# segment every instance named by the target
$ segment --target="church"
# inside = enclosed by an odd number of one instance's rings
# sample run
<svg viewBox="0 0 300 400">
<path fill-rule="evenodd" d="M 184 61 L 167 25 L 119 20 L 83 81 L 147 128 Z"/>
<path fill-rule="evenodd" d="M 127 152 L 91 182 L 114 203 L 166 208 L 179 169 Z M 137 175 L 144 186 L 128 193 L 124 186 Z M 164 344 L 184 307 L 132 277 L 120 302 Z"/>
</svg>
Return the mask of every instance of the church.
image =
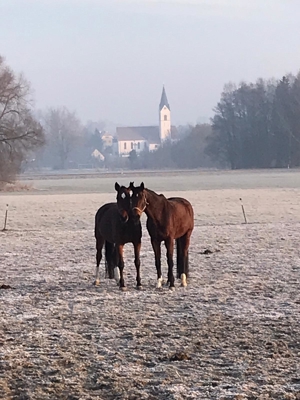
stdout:
<svg viewBox="0 0 300 400">
<path fill-rule="evenodd" d="M 139 153 L 145 150 L 150 151 L 155 151 L 165 140 L 171 140 L 174 129 L 171 125 L 171 114 L 170 107 L 164 86 L 163 88 L 159 108 L 159 126 L 119 127 L 116 128 L 116 136 L 113 145 L 113 154 L 125 157 L 129 156 L 129 153 L 134 150 Z"/>
</svg>

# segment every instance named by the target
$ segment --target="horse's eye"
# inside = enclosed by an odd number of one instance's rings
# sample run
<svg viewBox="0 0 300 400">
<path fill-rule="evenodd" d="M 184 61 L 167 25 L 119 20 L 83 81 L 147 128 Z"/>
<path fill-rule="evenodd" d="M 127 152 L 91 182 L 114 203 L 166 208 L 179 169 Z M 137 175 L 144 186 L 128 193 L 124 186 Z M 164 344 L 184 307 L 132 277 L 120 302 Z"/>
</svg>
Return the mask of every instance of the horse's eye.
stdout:
<svg viewBox="0 0 300 400">
<path fill-rule="evenodd" d="M 123 193 L 121 195 L 122 199 L 125 199 L 126 195 L 127 194 Z"/>
</svg>

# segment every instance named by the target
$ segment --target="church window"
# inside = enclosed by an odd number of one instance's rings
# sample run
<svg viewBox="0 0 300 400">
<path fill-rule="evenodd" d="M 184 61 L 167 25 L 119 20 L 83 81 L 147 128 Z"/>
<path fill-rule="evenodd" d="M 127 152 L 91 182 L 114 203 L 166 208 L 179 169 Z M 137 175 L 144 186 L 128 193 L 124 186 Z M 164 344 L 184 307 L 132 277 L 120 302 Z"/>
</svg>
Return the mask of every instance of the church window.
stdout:
<svg viewBox="0 0 300 400">
<path fill-rule="evenodd" d="M 125 141 L 124 143 L 124 150 L 126 150 L 126 149 L 127 145 L 126 147 L 127 143 Z"/>
<path fill-rule="evenodd" d="M 140 149 L 140 142 L 138 142 L 138 147 L 136 148 Z"/>
<path fill-rule="evenodd" d="M 133 142 L 131 142 L 131 150 L 133 150 Z"/>
<path fill-rule="evenodd" d="M 167 121 L 167 115 L 164 115 L 164 121 Z"/>
</svg>

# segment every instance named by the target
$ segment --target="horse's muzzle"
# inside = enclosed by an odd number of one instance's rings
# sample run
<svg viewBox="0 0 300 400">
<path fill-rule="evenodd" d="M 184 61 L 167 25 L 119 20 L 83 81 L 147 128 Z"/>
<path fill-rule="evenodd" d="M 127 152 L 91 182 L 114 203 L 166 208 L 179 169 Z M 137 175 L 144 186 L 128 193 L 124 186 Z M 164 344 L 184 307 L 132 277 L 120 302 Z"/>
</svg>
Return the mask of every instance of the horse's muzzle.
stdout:
<svg viewBox="0 0 300 400">
<path fill-rule="evenodd" d="M 122 223 L 126 223 L 129 219 L 129 217 L 127 213 L 125 212 L 121 213 L 120 214 L 120 218 Z"/>
<path fill-rule="evenodd" d="M 132 219 L 135 224 L 139 223 L 141 215 L 142 214 L 137 211 L 138 210 L 133 209 L 130 214 L 130 218 Z"/>
</svg>

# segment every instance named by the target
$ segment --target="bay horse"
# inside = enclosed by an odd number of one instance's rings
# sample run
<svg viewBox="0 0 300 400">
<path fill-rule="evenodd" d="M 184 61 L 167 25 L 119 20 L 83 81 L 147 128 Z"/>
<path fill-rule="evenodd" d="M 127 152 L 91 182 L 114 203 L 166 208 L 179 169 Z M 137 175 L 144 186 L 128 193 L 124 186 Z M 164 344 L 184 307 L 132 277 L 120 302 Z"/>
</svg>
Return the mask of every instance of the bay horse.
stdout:
<svg viewBox="0 0 300 400">
<path fill-rule="evenodd" d="M 125 290 L 125 285 L 123 273 L 124 266 L 123 251 L 125 243 L 132 243 L 134 247 L 134 261 L 136 268 L 136 274 L 137 288 L 141 290 L 140 261 L 140 255 L 142 231 L 141 225 L 139 217 L 131 218 L 131 203 L 131 192 L 128 188 L 121 186 L 116 182 L 115 189 L 117 192 L 117 202 L 105 204 L 97 212 L 95 218 L 95 233 L 97 254 L 96 259 L 97 263 L 96 270 L 95 285 L 99 285 L 99 267 L 102 257 L 102 250 L 105 243 L 109 243 L 108 250 L 108 270 L 111 275 L 112 271 L 112 266 L 114 266 L 115 277 L 120 273 L 119 286 L 120 290 Z"/>
<path fill-rule="evenodd" d="M 174 239 L 176 240 L 177 250 L 177 278 L 181 278 L 181 286 L 187 286 L 187 278 L 189 273 L 188 254 L 190 239 L 194 226 L 194 215 L 193 208 L 189 201 L 180 197 L 167 198 L 161 194 L 159 195 L 153 191 L 144 187 L 143 181 L 140 186 L 135 187 L 131 182 L 129 188 L 132 192 L 131 201 L 131 206 L 133 217 L 139 219 L 142 213 L 145 212 L 148 218 L 146 224 L 151 240 L 152 247 L 155 254 L 155 262 L 157 273 L 157 287 L 160 288 L 162 284 L 161 259 L 161 242 L 164 241 L 167 252 L 168 274 L 168 281 L 171 290 L 175 290 L 173 268 Z"/>
</svg>

